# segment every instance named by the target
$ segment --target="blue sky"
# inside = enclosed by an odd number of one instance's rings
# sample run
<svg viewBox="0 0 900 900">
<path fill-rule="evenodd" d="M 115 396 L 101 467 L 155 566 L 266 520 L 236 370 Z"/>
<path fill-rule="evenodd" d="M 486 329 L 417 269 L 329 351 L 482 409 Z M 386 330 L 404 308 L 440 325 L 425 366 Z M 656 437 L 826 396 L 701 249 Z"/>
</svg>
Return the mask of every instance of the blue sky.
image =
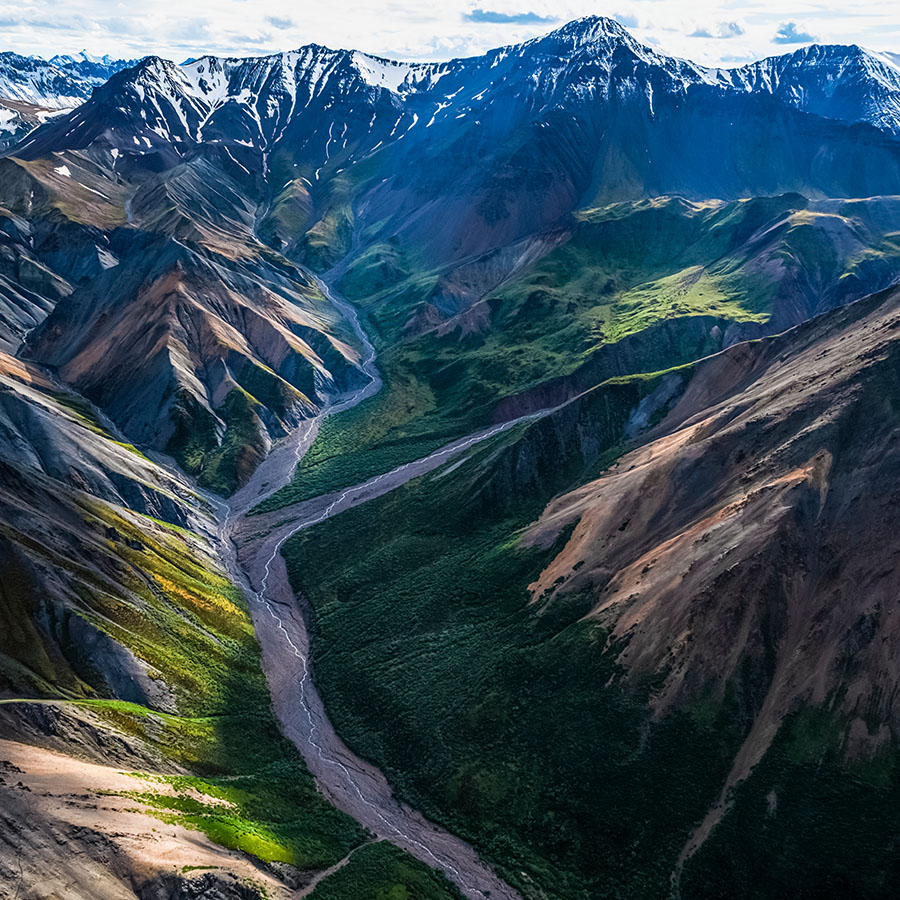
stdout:
<svg viewBox="0 0 900 900">
<path fill-rule="evenodd" d="M 900 10 L 884 0 L 859 0 L 855 4 L 790 0 L 693 0 L 624 0 L 610 3 L 495 0 L 442 0 L 439 6 L 416 0 L 185 0 L 141 0 L 140 4 L 115 0 L 66 0 L 50 9 L 49 3 L 0 2 L 0 48 L 31 54 L 75 53 L 81 49 L 131 58 L 154 53 L 178 60 L 208 52 L 232 55 L 258 55 L 316 42 L 333 47 L 351 47 L 395 58 L 437 59 L 476 54 L 489 48 L 530 38 L 573 18 L 594 13 L 614 17 L 642 41 L 668 53 L 708 64 L 732 65 L 797 48 L 808 42 L 859 43 L 874 50 L 900 51 Z"/>
</svg>

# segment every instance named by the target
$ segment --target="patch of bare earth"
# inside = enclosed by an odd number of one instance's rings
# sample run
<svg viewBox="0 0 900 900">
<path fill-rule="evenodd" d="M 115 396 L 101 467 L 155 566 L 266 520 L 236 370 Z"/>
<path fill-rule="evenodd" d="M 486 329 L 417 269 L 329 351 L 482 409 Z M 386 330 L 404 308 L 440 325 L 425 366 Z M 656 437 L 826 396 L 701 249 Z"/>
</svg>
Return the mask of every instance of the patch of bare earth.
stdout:
<svg viewBox="0 0 900 900">
<path fill-rule="evenodd" d="M 164 823 L 128 794 L 138 791 L 165 793 L 172 790 L 152 772 L 132 773 L 17 742 L 0 739 L 0 898 L 65 898 L 69 900 L 132 900 L 136 897 L 166 898 L 183 879 L 200 880 L 212 887 L 214 878 L 217 898 L 250 898 L 264 890 L 274 899 L 292 895 L 283 884 L 242 855 L 212 843 L 203 833 Z"/>
<path fill-rule="evenodd" d="M 837 712 L 848 721 L 844 744 L 849 757 L 875 752 L 900 721 L 896 674 L 900 660 L 900 551 L 894 538 L 900 531 L 900 425 L 900 291 L 880 295 L 767 341 L 737 346 L 699 364 L 681 400 L 645 445 L 629 453 L 602 477 L 554 500 L 523 537 L 524 545 L 549 547 L 566 526 L 574 528 L 565 546 L 531 586 L 533 602 L 539 607 L 566 593 L 585 591 L 595 599 L 588 617 L 608 627 L 621 648 L 619 660 L 629 678 L 662 676 L 653 703 L 656 716 L 709 694 L 722 698 L 728 682 L 754 675 L 743 687 L 752 704 L 752 723 L 719 798 L 684 850 L 684 858 L 698 848 L 727 808 L 729 792 L 764 755 L 786 714 L 801 704 L 824 705 L 840 685 L 844 689 Z"/>
</svg>

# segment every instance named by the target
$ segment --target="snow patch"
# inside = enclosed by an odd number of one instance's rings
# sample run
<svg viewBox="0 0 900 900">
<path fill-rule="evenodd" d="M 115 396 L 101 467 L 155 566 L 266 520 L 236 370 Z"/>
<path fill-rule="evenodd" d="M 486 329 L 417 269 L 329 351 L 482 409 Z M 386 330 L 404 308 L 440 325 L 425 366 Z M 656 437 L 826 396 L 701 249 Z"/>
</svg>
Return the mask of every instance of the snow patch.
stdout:
<svg viewBox="0 0 900 900">
<path fill-rule="evenodd" d="M 384 88 L 394 93 L 398 93 L 401 86 L 407 80 L 412 68 L 410 64 L 372 57 L 357 51 L 353 51 L 352 58 L 354 64 L 365 82 L 371 86 Z"/>
</svg>

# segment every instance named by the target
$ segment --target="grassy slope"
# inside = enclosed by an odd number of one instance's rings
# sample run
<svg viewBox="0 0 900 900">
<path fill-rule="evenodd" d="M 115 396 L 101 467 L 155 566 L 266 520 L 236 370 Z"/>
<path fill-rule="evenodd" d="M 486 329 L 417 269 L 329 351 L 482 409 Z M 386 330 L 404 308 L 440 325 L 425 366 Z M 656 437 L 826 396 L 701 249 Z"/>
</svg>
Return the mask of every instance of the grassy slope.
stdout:
<svg viewBox="0 0 900 900">
<path fill-rule="evenodd" d="M 548 609 L 528 605 L 527 586 L 555 551 L 522 550 L 515 537 L 554 493 L 589 479 L 618 452 L 626 413 L 659 382 L 655 377 L 610 381 L 580 403 L 577 422 L 564 431 L 557 415 L 497 439 L 445 474 L 435 473 L 294 537 L 285 550 L 294 587 L 307 595 L 314 609 L 314 665 L 318 681 L 338 730 L 357 751 L 376 760 L 406 797 L 471 840 L 516 884 L 531 896 L 667 898 L 677 858 L 694 826 L 714 802 L 748 726 L 747 704 L 736 681 L 720 703 L 701 696 L 688 708 L 654 719 L 648 710 L 654 682 L 623 688 L 614 661 L 620 650 L 598 626 L 580 618 L 597 598 L 572 596 Z M 900 756 L 892 752 L 869 761 L 847 761 L 840 737 L 847 727 L 825 711 L 802 710 L 789 719 L 754 774 L 735 791 L 733 808 L 683 873 L 682 899 L 802 897 L 889 898 L 895 891 L 898 871 L 896 810 Z M 594 437 L 602 447 L 587 461 L 574 434 Z"/>
<path fill-rule="evenodd" d="M 273 373 L 260 366 L 248 364 L 241 371 L 238 385 L 229 392 L 217 413 L 226 426 L 224 432 L 219 436 L 215 417 L 185 391 L 172 410 L 174 432 L 166 447 L 184 470 L 196 477 L 201 485 L 227 497 L 247 480 L 265 456 L 266 448 L 262 418 L 266 408 L 277 421 L 281 420 L 295 401 L 304 399 L 303 395 Z"/>
<path fill-rule="evenodd" d="M 856 900 L 895 897 L 900 869 L 896 810 L 900 799 L 900 754 L 889 750 L 869 760 L 847 761 L 840 737 L 846 728 L 825 709 L 803 709 L 787 719 L 769 751 L 747 779 L 734 791 L 732 808 L 695 857 L 688 861 L 682 879 L 682 900 L 713 900 L 725 896 L 742 900 L 760 900 L 788 896 L 800 900 L 823 900 L 834 897 Z"/>
<path fill-rule="evenodd" d="M 39 680 L 51 697 L 57 684 L 65 683 L 71 692 L 91 697 L 68 701 L 89 707 L 114 730 L 135 736 L 193 774 L 184 776 L 159 776 L 167 791 L 137 790 L 133 796 L 150 806 L 162 820 L 202 831 L 217 843 L 250 854 L 265 862 L 284 862 L 304 870 L 320 870 L 334 864 L 367 839 L 362 827 L 323 800 L 296 749 L 282 735 L 273 714 L 249 615 L 240 593 L 192 552 L 193 535 L 160 522 L 144 530 L 103 502 L 89 500 L 83 508 L 86 535 L 102 533 L 109 558 L 99 565 L 107 573 L 109 564 L 119 571 L 119 580 L 81 585 L 81 613 L 146 662 L 176 693 L 179 713 L 174 715 L 139 704 L 101 697 L 103 686 L 49 669 L 37 633 L 25 644 L 17 630 L 10 634 L 15 646 L 0 642 L 0 650 L 43 669 Z M 327 878 L 319 887 L 328 898 L 382 897 L 363 891 L 374 866 L 383 896 L 449 900 L 459 894 L 425 866 L 392 847 L 362 858 L 334 884 Z M 29 622 L 30 585 L 5 575 L 0 613 L 11 622 Z"/>
<path fill-rule="evenodd" d="M 196 552 L 196 539 L 183 531 L 160 524 L 139 527 L 133 518 L 98 500 L 82 499 L 76 508 L 83 518 L 82 539 L 92 544 L 92 570 L 72 560 L 50 558 L 77 597 L 73 611 L 134 653 L 174 692 L 178 716 L 111 698 L 102 678 L 75 662 L 71 672 L 36 631 L 27 645 L 17 641 L 0 647 L 10 658 L 37 670 L 31 690 L 43 684 L 45 693 L 53 697 L 62 686 L 71 696 L 87 696 L 93 709 L 113 727 L 134 735 L 156 747 L 162 755 L 197 773 L 192 786 L 217 796 L 223 792 L 235 805 L 229 814 L 214 806 L 204 815 L 193 809 L 182 809 L 178 820 L 200 829 L 218 841 L 268 860 L 283 860 L 304 869 L 330 866 L 364 838 L 356 823 L 324 802 L 296 749 L 281 736 L 273 714 L 249 614 L 241 594 Z M 28 622 L 34 617 L 34 585 L 22 575 L 4 579 L 3 615 L 11 621 Z M 97 657 L 95 664 L 101 673 L 105 662 Z"/>
<path fill-rule="evenodd" d="M 159 777 L 166 790 L 142 789 L 138 797 L 162 819 L 200 830 L 216 842 L 269 862 L 284 862 L 306 871 L 329 868 L 369 839 L 362 827 L 323 799 L 296 748 L 282 736 L 272 708 L 249 613 L 242 594 L 211 564 L 205 541 L 189 531 L 156 518 L 136 514 L 45 478 L 35 478 L 21 489 L 22 477 L 0 463 L 0 482 L 4 489 L 19 483 L 17 515 L 2 515 L 0 531 L 0 690 L 5 696 L 45 698 L 90 708 L 112 731 L 132 736 L 190 774 Z M 379 863 L 379 883 L 389 896 L 449 899 L 459 895 L 428 869 L 400 851 L 380 849 L 367 866 Z M 116 671 L 114 643 L 128 649 L 171 694 L 166 701 L 139 703 L 122 699 L 108 673 Z M 85 428 L 130 452 L 139 452 L 109 437 L 90 405 L 69 394 L 55 398 Z M 333 886 L 325 879 L 329 897 L 360 897 L 360 884 L 352 879 Z M 108 637 L 110 644 L 90 638 L 91 649 L 85 656 L 86 633 L 79 620 Z"/>
<path fill-rule="evenodd" d="M 380 395 L 324 426 L 316 446 L 299 466 L 293 483 L 265 504 L 269 509 L 335 489 L 416 457 L 488 421 L 499 400 L 576 370 L 603 348 L 614 348 L 626 339 L 668 322 L 688 331 L 699 317 L 714 322 L 759 325 L 768 319 L 776 302 L 789 305 L 794 297 L 817 297 L 819 284 L 836 284 L 834 302 L 870 283 L 878 284 L 900 265 L 900 244 L 880 216 L 879 204 L 848 204 L 831 214 L 808 211 L 806 200 L 796 194 L 724 204 L 697 205 L 669 198 L 581 212 L 570 239 L 486 297 L 484 325 L 472 330 L 409 332 L 405 325 L 428 304 L 446 273 L 431 271 L 412 251 L 387 242 L 368 249 L 350 267 L 338 287 L 363 310 L 379 351 L 385 386 Z M 697 343 L 675 341 L 675 357 L 627 360 L 627 371 L 637 372 L 690 362 L 697 354 Z M 865 253 L 852 250 L 851 234 L 864 235 Z"/>
<path fill-rule="evenodd" d="M 743 699 L 730 689 L 721 703 L 701 696 L 688 708 L 653 719 L 648 708 L 654 682 L 624 688 L 614 661 L 620 650 L 600 627 L 580 618 L 596 598 L 574 596 L 547 609 L 528 604 L 527 586 L 555 551 L 522 550 L 515 536 L 559 487 L 589 479 L 615 455 L 625 410 L 654 386 L 653 378 L 641 386 L 627 380 L 600 388 L 561 437 L 550 420 L 517 429 L 445 474 L 434 473 L 293 538 L 285 548 L 292 580 L 313 604 L 315 673 L 338 730 L 355 749 L 381 765 L 404 796 L 475 843 L 508 878 L 531 897 L 666 899 L 679 851 L 718 793 L 748 725 Z M 683 899 L 802 897 L 889 898 L 898 873 L 896 810 L 900 756 L 894 753 L 856 763 L 845 760 L 839 737 L 846 729 L 825 711 L 806 710 L 789 719 L 760 765 L 735 794 L 735 806 L 683 873 Z M 604 447 L 589 460 L 574 451 L 578 432 L 597 435 Z"/>
<path fill-rule="evenodd" d="M 716 792 L 740 735 L 725 710 L 676 715 L 652 724 L 645 703 L 652 684 L 629 694 L 617 684 L 614 648 L 606 648 L 606 633 L 579 619 L 590 599 L 578 598 L 539 615 L 528 605 L 526 587 L 540 570 L 548 554 L 518 548 L 515 533 L 539 511 L 543 498 L 566 480 L 586 477 L 611 458 L 631 408 L 654 384 L 642 381 L 611 384 L 586 403 L 560 445 L 549 422 L 517 430 L 444 477 L 428 476 L 289 541 L 286 554 L 295 587 L 303 589 L 313 605 L 316 676 L 340 733 L 360 752 L 378 761 L 401 791 L 428 812 L 474 841 L 511 880 L 532 895 L 546 890 L 554 897 L 616 896 L 642 898 L 664 896 L 673 862 L 691 827 Z M 542 486 L 513 491 L 497 473 L 530 465 Z M 602 438 L 590 461 L 570 448 L 586 425 Z"/>
<path fill-rule="evenodd" d="M 355 852 L 345 866 L 319 884 L 311 894 L 312 900 L 448 900 L 461 898 L 459 891 L 441 875 L 419 863 L 389 844 L 377 843 L 362 848 Z"/>
</svg>

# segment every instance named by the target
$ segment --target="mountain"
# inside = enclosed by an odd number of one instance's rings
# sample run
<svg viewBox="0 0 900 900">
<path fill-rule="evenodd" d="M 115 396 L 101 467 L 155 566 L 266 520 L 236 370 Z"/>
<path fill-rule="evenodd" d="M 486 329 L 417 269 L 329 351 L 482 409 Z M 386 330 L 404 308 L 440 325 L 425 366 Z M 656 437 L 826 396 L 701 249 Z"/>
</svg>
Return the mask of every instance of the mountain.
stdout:
<svg viewBox="0 0 900 900">
<path fill-rule="evenodd" d="M 773 57 L 733 70 L 729 74 L 734 85 L 749 91 L 765 91 L 798 108 L 817 115 L 849 122 L 866 122 L 894 135 L 900 135 L 900 57 L 892 54 L 870 52 L 856 45 L 811 45 L 787 55 Z"/>
<path fill-rule="evenodd" d="M 5 885 L 20 885 L 35 897 L 175 897 L 189 893 L 239 900 L 290 896 L 284 881 L 310 880 L 368 840 L 361 828 L 322 799 L 297 750 L 285 741 L 275 723 L 248 607 L 221 563 L 213 508 L 184 475 L 146 457 L 85 399 L 33 365 L 0 353 L 0 712 L 1 806 L 0 865 Z M 397 851 L 372 860 L 385 879 L 422 878 Z M 192 798 L 188 809 L 174 810 L 169 805 L 187 792 Z M 433 888 L 433 900 L 451 900 L 452 895 Z"/>
<path fill-rule="evenodd" d="M 77 57 L 57 55 L 46 61 L 38 57 L 23 56 L 9 51 L 0 53 L 0 98 L 17 101 L 48 109 L 66 109 L 75 107 L 89 98 L 94 87 L 101 85 L 117 72 L 135 64 L 135 60 L 118 60 L 105 56 L 101 58 L 92 57 L 84 51 Z"/>
<path fill-rule="evenodd" d="M 102 407 L 132 439 L 172 453 L 202 482 L 230 492 L 248 478 L 273 439 L 324 403 L 328 395 L 357 387 L 356 351 L 346 341 L 346 328 L 312 279 L 258 244 L 253 235 L 253 206 L 222 171 L 201 158 L 176 175 L 143 180 L 140 190 L 132 194 L 111 171 L 70 155 L 40 164 L 1 160 L 9 268 L 3 281 L 7 346 L 19 346 L 20 354 L 50 367 Z M 192 212 L 178 208 L 188 202 Z"/>
<path fill-rule="evenodd" d="M 427 475 L 290 539 L 284 551 L 295 587 L 313 607 L 321 654 L 318 671 L 335 719 L 354 746 L 392 773 L 406 796 L 445 821 L 458 822 L 516 886 L 555 883 L 557 896 L 668 897 L 674 883 L 684 898 L 775 897 L 801 873 L 800 897 L 829 896 L 835 884 L 863 897 L 890 897 L 898 829 L 894 819 L 897 710 L 893 659 L 898 637 L 893 611 L 897 580 L 894 448 L 898 426 L 900 290 L 892 288 L 763 340 L 740 343 L 684 367 L 601 380 L 542 418 L 526 422 Z"/>
<path fill-rule="evenodd" d="M 107 56 L 97 59 L 83 51 L 78 57 L 56 55 L 49 61 L 8 52 L 0 52 L 0 148 L 8 146 L 22 138 L 29 131 L 62 111 L 76 107 L 90 97 L 93 88 L 104 83 L 114 73 L 134 64 L 134 60 L 115 60 Z"/>
<path fill-rule="evenodd" d="M 404 64 L 311 45 L 294 52 L 246 60 L 204 58 L 182 66 L 151 57 L 113 77 L 83 107 L 39 129 L 15 150 L 16 155 L 32 159 L 53 151 L 94 148 L 124 155 L 132 166 L 168 166 L 203 147 L 221 143 L 246 168 L 270 174 L 271 205 L 260 232 L 284 250 L 319 265 L 346 251 L 354 226 L 372 240 L 394 236 L 424 250 L 430 263 L 442 263 L 502 246 L 554 224 L 580 205 L 676 193 L 695 199 L 730 198 L 794 191 L 816 196 L 867 196 L 900 193 L 897 143 L 891 130 L 896 102 L 896 69 L 855 48 L 830 48 L 846 87 L 828 99 L 826 86 L 833 72 L 812 51 L 736 70 L 708 70 L 645 48 L 613 21 L 596 17 L 576 21 L 546 36 L 477 57 L 440 64 Z M 336 232 L 324 259 L 318 259 L 317 232 Z M 426 207 L 445 224 L 439 232 L 427 226 L 421 210 Z"/>
<path fill-rule="evenodd" d="M 524 43 L 441 63 L 407 63 L 313 45 L 265 57 L 122 61 L 94 57 L 4 58 L 0 96 L 30 130 L 0 155 L 0 751 L 0 879 L 38 897 L 221 898 L 394 896 L 522 898 L 884 898 L 896 893 L 898 727 L 895 523 L 900 281 L 900 71 L 897 58 L 851 46 L 815 46 L 734 69 L 708 68 L 646 48 L 613 20 L 588 16 Z"/>
</svg>

